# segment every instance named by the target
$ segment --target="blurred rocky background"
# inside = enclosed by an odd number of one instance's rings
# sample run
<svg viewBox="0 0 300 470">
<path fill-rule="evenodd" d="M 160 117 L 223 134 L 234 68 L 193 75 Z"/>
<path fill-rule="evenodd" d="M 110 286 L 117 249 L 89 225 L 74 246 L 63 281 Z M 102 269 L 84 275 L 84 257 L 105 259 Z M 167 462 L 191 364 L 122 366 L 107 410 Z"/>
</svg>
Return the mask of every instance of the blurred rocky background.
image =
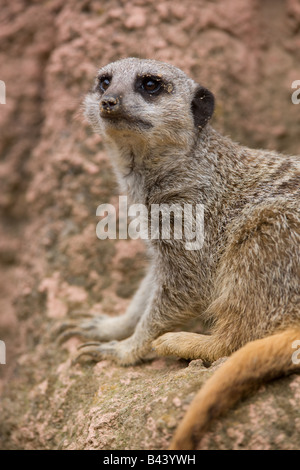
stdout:
<svg viewBox="0 0 300 470">
<path fill-rule="evenodd" d="M 300 0 L 134 0 L 50 0 L 44 1 L 0 0 L 0 79 L 6 83 L 6 104 L 0 104 L 0 267 L 0 339 L 5 341 L 7 350 L 6 365 L 0 365 L 0 448 L 5 449 L 165 449 L 175 428 L 195 393 L 222 360 L 207 368 L 199 361 L 187 362 L 170 359 L 158 359 L 135 367 L 119 368 L 108 361 L 71 366 L 70 359 L 80 341 L 74 338 L 59 347 L 53 340 L 53 330 L 76 309 L 119 315 L 123 313 L 143 274 L 147 262 L 142 244 L 138 241 L 98 241 L 95 231 L 97 205 L 107 202 L 118 203 L 118 189 L 99 136 L 94 134 L 82 117 L 82 99 L 92 84 L 97 68 L 119 58 L 132 56 L 162 60 L 176 65 L 214 92 L 217 102 L 213 126 L 245 145 L 299 154 L 300 107 L 291 103 L 292 82 L 300 79 Z M 300 419 L 300 377 L 296 375 L 271 383 L 240 404 L 214 425 L 198 446 L 205 449 L 297 449 L 299 445 Z"/>
</svg>

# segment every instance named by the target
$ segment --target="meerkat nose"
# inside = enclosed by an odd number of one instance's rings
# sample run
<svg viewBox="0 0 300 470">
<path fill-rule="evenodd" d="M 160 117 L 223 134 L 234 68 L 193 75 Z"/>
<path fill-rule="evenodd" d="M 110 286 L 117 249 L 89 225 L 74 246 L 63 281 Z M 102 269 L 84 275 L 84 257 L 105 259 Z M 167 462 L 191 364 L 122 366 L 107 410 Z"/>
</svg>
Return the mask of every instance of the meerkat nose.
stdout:
<svg viewBox="0 0 300 470">
<path fill-rule="evenodd" d="M 120 101 L 120 97 L 114 95 L 110 95 L 110 96 L 103 97 L 103 98 L 100 103 L 100 107 L 101 111 L 103 111 L 107 113 L 119 111 L 121 103 Z"/>
</svg>

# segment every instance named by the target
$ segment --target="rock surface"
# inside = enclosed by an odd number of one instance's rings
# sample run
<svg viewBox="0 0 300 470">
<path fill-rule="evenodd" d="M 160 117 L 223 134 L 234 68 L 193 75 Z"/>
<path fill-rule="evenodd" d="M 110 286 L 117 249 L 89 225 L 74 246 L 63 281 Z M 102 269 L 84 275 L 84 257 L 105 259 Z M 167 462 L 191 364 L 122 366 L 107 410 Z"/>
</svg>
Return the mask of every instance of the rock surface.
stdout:
<svg viewBox="0 0 300 470">
<path fill-rule="evenodd" d="M 146 262 L 143 245 L 138 241 L 99 241 L 95 235 L 97 205 L 106 202 L 117 203 L 118 197 L 117 186 L 101 142 L 82 118 L 81 103 L 93 80 L 97 67 L 125 56 L 148 57 L 170 62 L 178 66 L 214 92 L 217 102 L 213 126 L 234 139 L 252 147 L 266 147 L 299 154 L 300 107 L 291 103 L 292 81 L 300 79 L 300 1 L 214 0 L 160 1 L 85 0 L 13 1 L 3 0 L 0 14 L 0 79 L 6 82 L 6 105 L 0 105 L 0 211 L 2 220 L 0 230 L 0 339 L 5 341 L 7 349 L 7 365 L 0 365 L 0 447 L 7 449 L 166 449 L 175 428 L 195 393 L 223 360 L 206 369 L 200 360 L 188 363 L 171 359 L 156 359 L 135 367 L 119 368 L 108 361 L 72 366 L 70 358 L 80 341 L 74 338 L 59 348 L 53 339 L 55 328 L 77 308 L 118 315 L 123 313 L 143 274 Z M 299 449 L 300 415 L 300 377 L 295 375 L 269 384 L 241 403 L 215 424 L 198 445 L 202 449 Z"/>
</svg>

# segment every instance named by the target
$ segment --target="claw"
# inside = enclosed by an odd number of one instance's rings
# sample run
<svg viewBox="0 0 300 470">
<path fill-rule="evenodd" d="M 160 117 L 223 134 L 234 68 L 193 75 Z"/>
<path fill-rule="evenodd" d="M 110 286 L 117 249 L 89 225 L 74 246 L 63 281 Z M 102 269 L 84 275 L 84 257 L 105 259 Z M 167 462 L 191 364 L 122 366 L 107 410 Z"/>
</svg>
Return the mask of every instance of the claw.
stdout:
<svg viewBox="0 0 300 470">
<path fill-rule="evenodd" d="M 76 336 L 85 339 L 91 339 L 91 333 L 94 328 L 93 324 L 87 320 L 82 320 L 81 323 L 78 319 L 73 321 L 68 321 L 63 323 L 54 331 L 53 335 L 56 339 L 56 341 L 60 346 L 64 342 L 73 336 Z"/>
<path fill-rule="evenodd" d="M 83 348 L 87 346 L 98 346 L 102 343 L 98 342 L 87 342 L 85 343 L 84 343 L 78 346 L 77 350 L 78 348 L 78 350 Z"/>
<path fill-rule="evenodd" d="M 73 363 L 77 363 L 83 355 L 88 355 L 92 357 L 96 362 L 108 357 L 111 358 L 115 358 L 117 354 L 116 346 L 120 343 L 115 340 L 108 342 L 104 343 L 92 341 L 88 342 L 78 346 L 78 350 L 82 351 L 74 358 Z"/>
<path fill-rule="evenodd" d="M 75 322 L 67 321 L 58 326 L 56 325 L 52 330 L 50 334 L 53 341 L 58 342 L 58 344 L 61 344 L 60 339 L 60 337 L 64 335 L 64 333 L 68 331 L 69 330 L 73 330 L 78 328 L 78 326 Z M 66 339 L 62 340 L 65 341 L 65 340 Z"/>
<path fill-rule="evenodd" d="M 60 345 L 72 337 L 76 336 L 80 338 L 86 338 L 84 331 L 80 330 L 72 329 L 68 331 L 66 331 L 64 332 L 59 335 L 57 339 L 57 343 Z"/>
<path fill-rule="evenodd" d="M 63 323 L 57 328 L 56 328 L 54 332 L 57 337 L 61 335 L 66 330 L 72 328 L 76 328 L 77 326 L 77 324 L 73 322 L 68 321 Z"/>
<path fill-rule="evenodd" d="M 82 357 L 86 355 L 91 356 L 91 358 L 97 361 L 97 360 L 101 359 L 101 352 L 99 348 L 100 343 L 95 343 L 89 342 L 91 343 L 85 343 L 77 349 L 81 349 L 85 348 L 85 349 L 75 356 L 75 357 L 72 362 L 72 365 L 77 364 Z M 97 345 L 99 347 L 94 347 Z"/>
</svg>

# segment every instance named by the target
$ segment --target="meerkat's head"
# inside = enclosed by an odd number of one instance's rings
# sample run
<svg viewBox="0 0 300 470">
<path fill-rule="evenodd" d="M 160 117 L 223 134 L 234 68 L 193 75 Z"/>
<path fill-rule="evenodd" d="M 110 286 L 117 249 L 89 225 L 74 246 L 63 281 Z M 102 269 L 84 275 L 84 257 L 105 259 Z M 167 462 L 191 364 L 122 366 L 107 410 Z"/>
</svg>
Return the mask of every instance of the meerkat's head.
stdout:
<svg viewBox="0 0 300 470">
<path fill-rule="evenodd" d="M 117 143 L 123 147 L 127 144 L 132 146 L 138 141 L 151 148 L 168 144 L 181 147 L 194 140 L 194 136 L 202 130 L 212 116 L 214 107 L 214 97 L 210 91 L 196 83 L 178 68 L 155 60 L 143 60 L 135 58 L 128 58 L 116 61 L 100 69 L 92 92 L 87 95 L 85 102 L 85 113 L 89 121 L 97 132 L 109 143 Z"/>
</svg>

